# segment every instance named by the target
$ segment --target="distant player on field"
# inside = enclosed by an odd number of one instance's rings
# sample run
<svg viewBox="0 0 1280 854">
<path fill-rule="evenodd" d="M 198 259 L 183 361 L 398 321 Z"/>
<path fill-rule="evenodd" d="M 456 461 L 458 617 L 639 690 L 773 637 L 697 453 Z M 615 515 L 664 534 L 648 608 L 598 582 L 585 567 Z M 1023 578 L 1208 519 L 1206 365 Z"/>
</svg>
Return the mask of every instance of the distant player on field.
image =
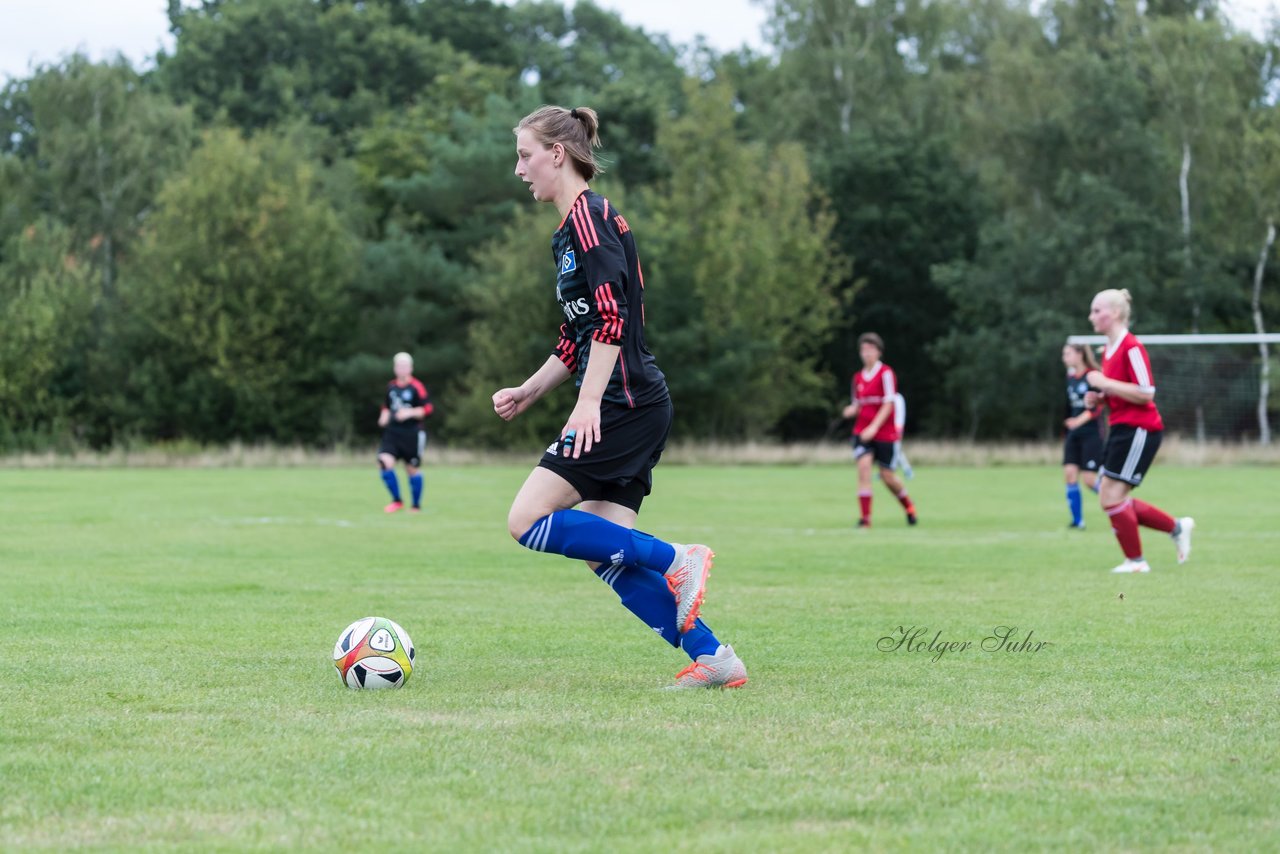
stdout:
<svg viewBox="0 0 1280 854">
<path fill-rule="evenodd" d="M 1095 330 L 1108 338 L 1101 369 L 1088 371 L 1084 380 L 1097 391 L 1087 393 L 1085 406 L 1093 406 L 1100 399 L 1110 408 L 1110 429 L 1104 451 L 1100 499 L 1126 560 L 1112 571 L 1117 573 L 1150 572 L 1150 567 L 1143 556 L 1139 525 L 1169 533 L 1175 543 L 1178 563 L 1184 563 L 1190 555 L 1193 518 L 1185 517 L 1176 520 L 1158 508 L 1129 496 L 1132 490 L 1141 484 L 1161 443 L 1164 425 L 1154 402 L 1155 386 L 1146 349 L 1128 329 L 1131 312 L 1131 297 L 1127 289 L 1099 291 L 1092 302 L 1089 318 Z"/>
<path fill-rule="evenodd" d="M 851 384 L 851 402 L 842 412 L 844 419 L 855 419 L 852 443 L 858 470 L 858 495 L 861 512 L 857 527 L 870 527 L 872 502 L 872 462 L 879 467 L 881 479 L 902 505 L 909 525 L 917 524 L 916 510 L 903 483 L 895 473 L 896 444 L 902 435 L 894 419 L 895 401 L 897 393 L 896 378 L 892 369 L 881 361 L 884 345 L 881 337 L 872 331 L 859 336 L 858 343 L 862 370 L 854 374 Z"/>
<path fill-rule="evenodd" d="M 619 211 L 587 185 L 599 170 L 592 148 L 599 145 L 597 115 L 592 109 L 545 106 L 522 119 L 516 128 L 517 174 L 537 201 L 554 203 L 563 218 L 551 240 L 556 273 L 554 294 L 565 317 L 553 355 L 519 387 L 501 389 L 493 395 L 494 411 L 503 419 L 511 421 L 549 391 L 575 375 L 579 389 L 576 406 L 514 499 L 507 518 L 510 535 L 527 548 L 582 560 L 620 596 L 621 603 L 670 644 L 683 649 L 693 662 L 676 676 L 675 688 L 738 687 L 748 681 L 743 661 L 698 618 L 713 554 L 707 546 L 671 544 L 633 529 L 643 498 L 651 492 L 652 472 L 663 452 L 673 414 L 665 378 L 645 343 L 642 273 L 631 228 Z"/>
<path fill-rule="evenodd" d="M 1067 370 L 1066 390 L 1069 413 L 1064 423 L 1067 432 L 1064 440 L 1063 465 L 1067 502 L 1072 518 L 1069 528 L 1085 529 L 1082 500 L 1079 484 L 1081 480 L 1094 492 L 1098 492 L 1100 476 L 1098 472 L 1102 462 L 1103 440 L 1099 422 L 1100 408 L 1086 406 L 1085 399 L 1090 389 L 1085 377 L 1088 371 L 1100 369 L 1089 346 L 1067 343 L 1062 350 L 1062 361 Z"/>
<path fill-rule="evenodd" d="M 412 496 L 412 512 L 420 512 L 423 487 L 423 477 L 419 469 L 427 438 L 422 419 L 432 414 L 433 406 L 424 385 L 413 376 L 413 359 L 407 352 L 396 353 L 393 361 L 394 379 L 388 383 L 377 425 L 384 430 L 378 458 L 382 478 L 393 500 L 383 509 L 388 513 L 398 512 L 403 506 L 400 489 L 395 469 L 397 459 L 405 463 Z"/>
</svg>

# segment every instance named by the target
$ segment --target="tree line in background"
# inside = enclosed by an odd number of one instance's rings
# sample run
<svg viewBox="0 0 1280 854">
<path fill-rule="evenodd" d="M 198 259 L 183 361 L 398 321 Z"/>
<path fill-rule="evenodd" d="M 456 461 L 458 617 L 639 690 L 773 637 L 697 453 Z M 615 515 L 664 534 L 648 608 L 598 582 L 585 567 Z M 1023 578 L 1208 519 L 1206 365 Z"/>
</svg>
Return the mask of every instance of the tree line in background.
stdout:
<svg viewBox="0 0 1280 854">
<path fill-rule="evenodd" d="M 597 187 L 629 214 L 648 275 L 647 335 L 671 383 L 682 438 L 808 438 L 828 432 L 856 364 L 856 333 L 877 330 L 912 402 L 913 427 L 936 435 L 1037 437 L 1055 433 L 1063 405 L 1057 352 L 1066 334 L 1084 331 L 1089 297 L 1103 287 L 1128 287 L 1135 295 L 1139 332 L 1253 332 L 1253 311 L 1275 317 L 1280 304 L 1268 254 L 1280 201 L 1279 37 L 1260 40 L 1233 30 L 1209 1 L 1059 0 L 1034 11 L 1018 0 L 772 0 L 766 53 L 672 45 L 589 3 L 477 0 L 169 0 L 175 47 L 144 69 L 72 55 L 0 90 L 0 449 L 176 439 L 344 443 L 371 433 L 394 351 L 410 351 L 439 408 L 431 428 L 444 439 L 489 445 L 537 442 L 559 426 L 568 406 L 542 405 L 511 426 L 491 415 L 490 392 L 520 380 L 549 354 L 559 322 L 549 241 L 557 214 L 532 202 L 514 175 L 513 124 L 541 102 L 598 109 L 609 167 Z"/>
</svg>

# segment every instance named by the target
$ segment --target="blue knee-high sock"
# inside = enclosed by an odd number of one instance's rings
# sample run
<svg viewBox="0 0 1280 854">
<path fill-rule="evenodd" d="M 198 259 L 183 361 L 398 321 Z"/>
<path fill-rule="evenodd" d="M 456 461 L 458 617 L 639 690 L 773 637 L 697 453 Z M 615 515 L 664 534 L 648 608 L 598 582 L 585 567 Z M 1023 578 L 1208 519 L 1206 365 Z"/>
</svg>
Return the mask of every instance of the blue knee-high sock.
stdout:
<svg viewBox="0 0 1280 854">
<path fill-rule="evenodd" d="M 382 470 L 381 475 L 383 481 L 391 495 L 392 499 L 397 502 L 401 501 L 401 497 L 398 480 L 393 470 Z"/>
<path fill-rule="evenodd" d="M 715 653 L 720 644 L 709 628 L 699 618 L 691 629 L 682 636 L 677 632 L 675 602 L 662 573 L 640 567 L 605 565 L 594 572 L 618 594 L 623 605 L 672 646 L 683 648 L 692 661 L 700 655 Z"/>
<path fill-rule="evenodd" d="M 409 482 L 412 496 L 413 506 L 418 507 L 420 506 L 423 489 L 423 477 L 421 473 L 410 475 Z"/>
<path fill-rule="evenodd" d="M 1067 500 L 1072 516 L 1073 524 L 1078 526 L 1083 523 L 1082 508 L 1082 498 L 1080 489 L 1078 483 L 1074 483 L 1066 485 L 1066 494 Z"/>
<path fill-rule="evenodd" d="M 553 512 L 538 520 L 519 539 L 520 544 L 535 551 L 550 552 L 605 565 L 639 566 L 664 574 L 675 559 L 675 550 L 671 545 L 648 534 L 623 527 L 596 515 L 572 509 Z"/>
</svg>

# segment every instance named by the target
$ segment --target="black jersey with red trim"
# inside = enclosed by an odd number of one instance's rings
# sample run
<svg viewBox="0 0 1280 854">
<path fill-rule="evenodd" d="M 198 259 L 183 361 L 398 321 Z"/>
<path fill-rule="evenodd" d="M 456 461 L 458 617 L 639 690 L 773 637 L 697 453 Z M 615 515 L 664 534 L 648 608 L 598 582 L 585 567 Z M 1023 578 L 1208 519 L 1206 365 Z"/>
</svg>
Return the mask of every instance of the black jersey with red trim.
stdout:
<svg viewBox="0 0 1280 854">
<path fill-rule="evenodd" d="M 403 384 L 393 379 L 388 384 L 384 398 L 383 410 L 392 413 L 385 430 L 401 433 L 411 433 L 420 430 L 423 422 L 421 418 L 410 418 L 399 422 L 394 418 L 395 412 L 403 408 L 414 408 L 423 407 L 424 417 L 432 414 L 434 408 L 426 388 L 418 379 L 411 377 Z"/>
<path fill-rule="evenodd" d="M 577 373 L 576 383 L 582 385 L 593 341 L 620 346 L 619 356 L 602 400 L 630 408 L 662 402 L 669 397 L 666 381 L 644 339 L 643 279 L 634 239 L 625 218 L 603 197 L 588 188 L 576 200 L 551 240 L 557 272 L 556 296 L 565 317 L 554 353 L 569 370 Z"/>
</svg>

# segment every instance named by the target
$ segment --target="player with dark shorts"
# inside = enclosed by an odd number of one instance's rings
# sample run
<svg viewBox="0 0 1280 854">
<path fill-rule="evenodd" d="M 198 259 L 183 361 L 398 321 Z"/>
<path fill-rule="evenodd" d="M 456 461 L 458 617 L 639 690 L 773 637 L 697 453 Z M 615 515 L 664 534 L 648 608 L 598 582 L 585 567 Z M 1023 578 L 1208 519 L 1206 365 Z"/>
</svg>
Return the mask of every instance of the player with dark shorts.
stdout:
<svg viewBox="0 0 1280 854">
<path fill-rule="evenodd" d="M 1088 316 L 1095 330 L 1108 338 L 1100 370 L 1089 370 L 1084 378 L 1092 389 L 1086 396 L 1086 407 L 1104 401 L 1110 411 L 1110 430 L 1104 450 L 1100 497 L 1103 510 L 1111 519 L 1113 530 L 1125 556 L 1124 562 L 1112 570 L 1116 573 L 1147 573 L 1151 568 L 1143 556 L 1139 525 L 1168 533 L 1174 541 L 1179 565 L 1189 558 L 1194 520 L 1190 517 L 1174 518 L 1157 507 L 1131 497 L 1131 492 L 1143 482 L 1160 445 L 1163 433 L 1163 422 L 1154 402 L 1155 386 L 1147 351 L 1129 329 L 1132 302 L 1128 291 L 1111 289 L 1096 294 Z"/>
<path fill-rule="evenodd" d="M 842 412 L 844 419 L 854 419 L 851 442 L 858 469 L 858 494 L 860 509 L 859 528 L 871 527 L 872 491 L 872 463 L 879 467 L 881 480 L 903 507 L 909 525 L 917 525 L 916 509 L 903 483 L 895 473 L 901 431 L 894 416 L 898 391 L 894 371 L 880 360 L 885 346 L 879 335 L 870 331 L 858 337 L 859 355 L 864 367 L 853 376 L 851 383 L 851 402 Z"/>
<path fill-rule="evenodd" d="M 1095 492 L 1099 490 L 1100 480 L 1099 471 L 1102 464 L 1103 442 L 1097 408 L 1086 405 L 1085 400 L 1090 388 L 1085 378 L 1088 371 L 1099 369 L 1091 348 L 1085 345 L 1067 343 L 1063 348 L 1062 361 L 1067 370 L 1066 387 L 1068 414 L 1064 421 L 1066 435 L 1064 440 L 1063 465 L 1067 502 L 1072 517 L 1069 527 L 1084 530 L 1083 505 L 1079 484 L 1082 479 L 1086 486 Z"/>
<path fill-rule="evenodd" d="M 579 388 L 577 405 L 516 496 L 507 518 L 510 535 L 529 549 L 581 559 L 620 596 L 622 604 L 671 645 L 683 649 L 692 662 L 676 676 L 675 687 L 739 687 L 747 682 L 746 668 L 730 646 L 722 645 L 699 615 L 714 554 L 707 546 L 671 544 L 633 529 L 640 506 L 652 488 L 652 473 L 661 456 L 671 425 L 672 407 L 664 376 L 644 341 L 644 283 L 633 235 L 624 215 L 587 185 L 599 170 L 592 149 L 599 145 L 597 116 L 591 109 L 546 106 L 525 117 L 516 128 L 517 173 L 537 201 L 554 203 L 563 217 L 551 240 L 556 274 L 555 296 L 565 317 L 553 355 L 520 386 L 501 389 L 492 396 L 495 412 L 506 421 L 515 418 L 541 397 L 573 375 Z"/>
<path fill-rule="evenodd" d="M 399 512 L 403 505 L 395 467 L 397 461 L 404 461 L 411 489 L 412 501 L 411 512 L 420 512 L 423 487 L 423 479 L 420 468 L 427 438 L 422 420 L 434 411 L 425 386 L 412 375 L 414 359 L 407 353 L 397 353 L 393 360 L 394 379 L 388 383 L 378 423 L 383 430 L 382 441 L 377 455 L 382 479 L 393 500 L 383 509 L 388 513 Z"/>
</svg>

